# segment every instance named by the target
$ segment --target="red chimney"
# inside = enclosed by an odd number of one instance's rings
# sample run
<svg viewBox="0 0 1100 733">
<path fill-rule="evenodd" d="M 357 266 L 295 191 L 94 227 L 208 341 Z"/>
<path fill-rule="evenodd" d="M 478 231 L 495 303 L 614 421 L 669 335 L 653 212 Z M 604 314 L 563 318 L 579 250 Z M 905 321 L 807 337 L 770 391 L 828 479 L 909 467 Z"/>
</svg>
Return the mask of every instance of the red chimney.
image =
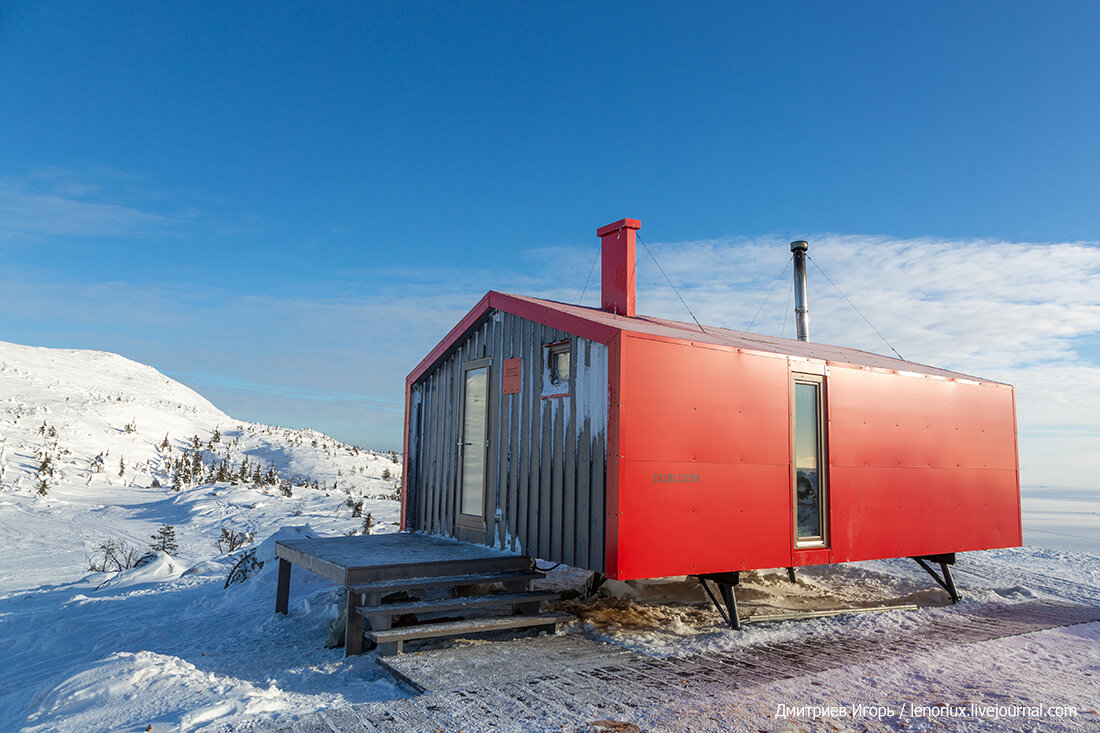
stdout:
<svg viewBox="0 0 1100 733">
<path fill-rule="evenodd" d="M 602 277 L 602 309 L 609 312 L 630 317 L 635 317 L 635 231 L 640 228 L 640 220 L 625 218 L 596 230 L 601 240 Z"/>
</svg>

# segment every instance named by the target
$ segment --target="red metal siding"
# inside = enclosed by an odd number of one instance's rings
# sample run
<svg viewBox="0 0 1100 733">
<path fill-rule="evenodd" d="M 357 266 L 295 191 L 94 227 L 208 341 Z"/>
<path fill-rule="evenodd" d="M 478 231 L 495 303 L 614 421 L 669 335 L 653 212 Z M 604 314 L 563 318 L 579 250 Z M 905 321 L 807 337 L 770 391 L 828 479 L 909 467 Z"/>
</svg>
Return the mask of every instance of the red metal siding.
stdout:
<svg viewBox="0 0 1100 733">
<path fill-rule="evenodd" d="M 1016 546 L 1021 542 L 1013 389 L 1005 385 L 917 376 L 839 365 L 830 365 L 827 387 L 831 492 L 833 562 Z"/>
<path fill-rule="evenodd" d="M 621 560 L 619 555 L 621 502 L 620 489 L 624 484 L 621 478 L 623 470 L 620 445 L 622 406 L 622 345 L 623 337 L 620 333 L 608 346 L 608 416 L 606 441 L 605 516 L 605 576 L 615 579 L 622 577 L 618 566 Z"/>
<path fill-rule="evenodd" d="M 646 339 L 623 334 L 621 342 L 620 483 L 618 490 L 618 575 L 611 577 L 637 578 L 725 571 L 745 568 L 785 566 L 790 558 L 789 519 L 791 502 L 787 394 L 788 373 L 785 359 L 741 352 L 734 349 Z M 679 482 L 680 475 L 698 475 L 698 481 Z M 659 480 L 672 474 L 677 482 Z"/>
<path fill-rule="evenodd" d="M 659 340 L 623 333 L 608 381 L 614 414 L 609 424 L 608 519 L 608 575 L 622 579 L 824 563 L 1014 546 L 1021 542 L 1013 390 L 1006 385 L 910 375 L 845 365 L 804 362 L 723 347 Z M 794 550 L 790 450 L 791 421 L 790 392 L 792 370 L 826 374 L 827 450 L 829 456 L 828 547 Z"/>
</svg>

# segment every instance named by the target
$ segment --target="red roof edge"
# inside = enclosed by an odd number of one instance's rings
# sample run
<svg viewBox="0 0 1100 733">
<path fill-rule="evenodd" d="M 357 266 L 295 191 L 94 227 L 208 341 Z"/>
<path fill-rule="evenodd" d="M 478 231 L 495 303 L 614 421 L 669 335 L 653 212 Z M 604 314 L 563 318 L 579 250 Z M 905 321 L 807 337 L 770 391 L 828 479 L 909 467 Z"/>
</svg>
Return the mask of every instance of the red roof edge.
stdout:
<svg viewBox="0 0 1100 733">
<path fill-rule="evenodd" d="M 490 309 L 497 309 L 604 344 L 608 343 L 622 330 L 558 310 L 548 305 L 533 302 L 495 291 L 489 291 L 447 334 L 425 358 L 420 362 L 406 378 L 406 385 L 413 385 L 459 341 Z"/>
</svg>

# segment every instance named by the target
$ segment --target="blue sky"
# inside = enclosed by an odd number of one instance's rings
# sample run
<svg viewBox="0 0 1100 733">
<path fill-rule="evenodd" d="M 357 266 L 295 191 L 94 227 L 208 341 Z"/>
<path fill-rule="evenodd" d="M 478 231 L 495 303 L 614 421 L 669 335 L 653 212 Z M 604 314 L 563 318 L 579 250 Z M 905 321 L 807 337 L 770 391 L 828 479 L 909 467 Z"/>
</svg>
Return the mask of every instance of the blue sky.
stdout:
<svg viewBox="0 0 1100 733">
<path fill-rule="evenodd" d="M 25 344 L 112 349 L 189 383 L 235 417 L 315 427 L 366 446 L 399 447 L 402 378 L 484 290 L 495 288 L 576 300 L 595 251 L 594 228 L 627 215 L 643 220 L 643 232 L 701 318 L 736 328 L 745 326 L 787 258 L 784 242 L 800 237 L 906 357 L 1012 381 L 1040 396 L 1033 412 L 1021 405 L 1021 457 L 1039 484 L 1053 467 L 1096 447 L 1097 420 L 1053 412 L 1056 369 L 1084 369 L 1086 404 L 1100 404 L 1100 313 L 1090 287 L 1100 230 L 1100 49 L 1100 5 L 1080 3 L 553 3 L 10 3 L 0 8 L 0 338 Z M 824 338 L 887 351 L 850 311 L 832 313 L 828 293 L 815 289 Z M 655 272 L 641 272 L 639 310 L 682 319 L 685 315 Z M 958 315 L 982 312 L 984 302 L 1017 320 L 1002 331 Z M 761 330 L 781 332 L 787 312 L 781 286 Z M 916 251 L 928 256 L 924 267 L 883 265 L 880 256 Z"/>
</svg>

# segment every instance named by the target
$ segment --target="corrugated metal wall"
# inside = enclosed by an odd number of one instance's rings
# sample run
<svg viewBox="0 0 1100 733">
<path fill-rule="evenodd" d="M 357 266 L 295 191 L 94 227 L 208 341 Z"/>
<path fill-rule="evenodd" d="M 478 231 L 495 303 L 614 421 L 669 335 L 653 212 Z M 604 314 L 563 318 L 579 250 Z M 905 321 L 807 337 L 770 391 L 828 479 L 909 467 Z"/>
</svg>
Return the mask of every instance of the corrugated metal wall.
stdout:
<svg viewBox="0 0 1100 733">
<path fill-rule="evenodd" d="M 410 529 L 454 536 L 461 462 L 460 443 L 463 364 L 489 356 L 489 445 L 487 456 L 488 521 L 484 543 L 544 559 L 599 571 L 604 569 L 605 484 L 607 405 L 607 351 L 604 345 L 506 313 L 492 311 L 449 355 L 412 387 L 410 409 L 408 518 Z M 544 397 L 545 345 L 569 339 L 571 346 L 571 376 L 568 396 Z M 522 379 L 519 394 L 502 395 L 503 360 L 516 357 L 522 358 Z"/>
</svg>

